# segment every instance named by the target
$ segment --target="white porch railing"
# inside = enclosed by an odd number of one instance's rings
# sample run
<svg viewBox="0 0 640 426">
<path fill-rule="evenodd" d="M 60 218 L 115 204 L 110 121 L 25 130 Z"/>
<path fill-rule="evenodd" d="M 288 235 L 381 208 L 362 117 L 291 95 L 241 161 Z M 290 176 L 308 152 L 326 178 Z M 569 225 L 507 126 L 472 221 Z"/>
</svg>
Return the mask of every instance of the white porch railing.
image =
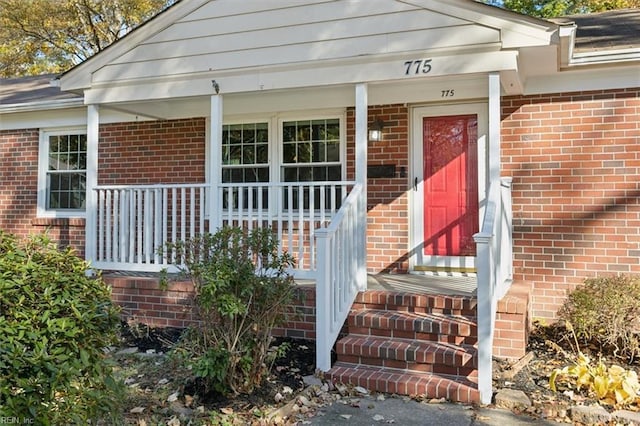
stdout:
<svg viewBox="0 0 640 426">
<path fill-rule="evenodd" d="M 316 231 L 318 250 L 318 268 L 316 280 L 316 368 L 322 371 L 328 371 L 331 367 L 331 350 L 344 323 L 357 293 L 365 289 L 366 281 L 365 237 L 365 230 L 362 218 L 366 216 L 362 185 L 356 185 L 329 226 Z"/>
<path fill-rule="evenodd" d="M 316 245 L 315 238 L 317 229 L 327 226 L 338 212 L 354 184 L 349 181 L 328 181 L 324 182 L 269 183 L 227 183 L 219 185 L 215 205 L 221 207 L 215 216 L 215 228 L 223 226 L 239 226 L 249 230 L 258 227 L 272 227 L 280 243 L 279 252 L 286 251 L 296 259 L 296 265 L 293 272 L 296 278 L 314 278 L 317 264 Z"/>
<path fill-rule="evenodd" d="M 477 292 L 478 306 L 477 310 L 478 324 L 478 386 L 481 404 L 490 404 L 492 397 L 492 355 L 493 339 L 497 302 L 505 295 L 512 283 L 512 248 L 512 215 L 511 192 L 511 178 L 504 178 L 499 181 L 491 183 L 485 213 L 480 232 L 474 236 L 477 247 Z"/>
<path fill-rule="evenodd" d="M 192 237 L 205 232 L 205 196 L 208 184 L 173 184 L 169 185 L 103 186 L 97 187 L 96 244 L 93 260 L 93 266 L 99 269 L 109 269 L 143 271 L 156 271 L 173 266 L 174 257 L 169 253 L 160 255 L 160 249 L 168 242 L 174 242 Z"/>
<path fill-rule="evenodd" d="M 166 243 L 182 240 L 210 231 L 214 231 L 223 225 L 238 226 L 247 229 L 269 226 L 275 231 L 280 242 L 280 250 L 287 251 L 296 258 L 297 264 L 293 273 L 299 278 L 310 277 L 316 268 L 315 230 L 328 225 L 337 213 L 354 183 L 336 182 L 273 183 L 227 184 L 218 185 L 215 199 L 210 199 L 210 185 L 204 184 L 137 185 L 133 186 L 97 186 L 96 241 L 93 256 L 93 266 L 100 269 L 143 271 L 177 270 L 172 252 L 159 253 Z"/>
</svg>

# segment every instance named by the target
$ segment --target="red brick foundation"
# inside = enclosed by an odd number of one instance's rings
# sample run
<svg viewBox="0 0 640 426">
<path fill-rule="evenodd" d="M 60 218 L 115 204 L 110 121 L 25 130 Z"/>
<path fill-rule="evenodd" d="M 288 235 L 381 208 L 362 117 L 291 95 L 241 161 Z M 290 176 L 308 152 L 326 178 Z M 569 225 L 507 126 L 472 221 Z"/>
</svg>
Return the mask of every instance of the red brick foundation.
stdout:
<svg viewBox="0 0 640 426">
<path fill-rule="evenodd" d="M 529 312 L 530 308 L 530 288 L 523 284 L 514 284 L 507 293 L 503 299 L 498 302 L 496 316 L 493 346 L 493 355 L 498 358 L 513 359 L 518 359 L 526 354 L 526 348 L 531 325 L 531 321 Z"/>
<path fill-rule="evenodd" d="M 169 281 L 166 291 L 160 288 L 160 280 L 156 277 L 138 277 L 111 275 L 106 274 L 103 279 L 112 289 L 112 300 L 122 308 L 121 316 L 124 321 L 144 324 L 154 327 L 171 327 L 184 328 L 197 323 L 198 319 L 192 310 L 191 299 L 193 295 L 193 284 L 189 281 Z M 291 307 L 287 323 L 281 328 L 275 329 L 273 335 L 314 340 L 315 336 L 315 285 L 299 285 L 295 293 L 295 302 Z"/>
</svg>

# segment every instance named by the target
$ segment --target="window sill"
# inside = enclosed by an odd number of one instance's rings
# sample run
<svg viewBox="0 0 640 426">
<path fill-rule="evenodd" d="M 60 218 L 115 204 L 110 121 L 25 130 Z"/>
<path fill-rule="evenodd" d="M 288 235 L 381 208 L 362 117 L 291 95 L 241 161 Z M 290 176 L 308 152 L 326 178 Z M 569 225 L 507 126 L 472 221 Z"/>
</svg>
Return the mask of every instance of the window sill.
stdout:
<svg viewBox="0 0 640 426">
<path fill-rule="evenodd" d="M 33 226 L 59 227 L 85 227 L 85 218 L 57 218 L 41 217 L 32 219 L 31 224 Z"/>
</svg>

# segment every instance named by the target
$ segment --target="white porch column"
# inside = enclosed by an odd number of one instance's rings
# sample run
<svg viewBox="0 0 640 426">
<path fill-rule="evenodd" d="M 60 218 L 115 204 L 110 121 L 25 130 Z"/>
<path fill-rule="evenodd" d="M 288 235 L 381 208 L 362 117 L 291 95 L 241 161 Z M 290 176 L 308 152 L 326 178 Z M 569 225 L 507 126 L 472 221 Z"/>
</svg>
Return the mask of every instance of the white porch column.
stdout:
<svg viewBox="0 0 640 426">
<path fill-rule="evenodd" d="M 367 282 L 367 269 L 366 265 L 367 253 L 366 241 L 367 223 L 367 166 L 368 144 L 368 133 L 367 129 L 368 119 L 368 87 L 366 83 L 358 83 L 355 88 L 355 179 L 357 184 L 362 185 L 362 195 L 360 199 L 361 204 L 358 210 L 358 224 L 361 228 L 359 234 L 359 239 L 357 245 L 360 258 L 357 274 L 357 279 L 359 290 L 362 291 L 366 290 Z"/>
<path fill-rule="evenodd" d="M 499 72 L 489 73 L 489 112 L 488 163 L 487 208 L 485 219 L 489 228 L 480 230 L 474 237 L 477 249 L 477 322 L 478 344 L 478 387 L 481 404 L 490 404 L 492 397 L 492 357 L 495 321 L 497 301 L 495 288 L 497 270 L 500 257 L 492 255 L 492 249 L 496 244 L 495 239 L 497 230 L 491 227 L 495 222 L 495 215 L 501 216 L 500 196 L 496 199 L 490 194 L 500 194 L 501 153 L 500 146 L 501 141 L 500 134 L 501 107 L 500 102 L 501 89 Z"/>
<path fill-rule="evenodd" d="M 210 123 L 209 148 L 210 156 L 209 171 L 208 175 L 210 180 L 209 183 L 210 187 L 209 192 L 209 232 L 214 233 L 222 224 L 222 199 L 219 188 L 222 179 L 221 166 L 222 162 L 221 153 L 223 113 L 223 99 L 222 95 L 217 94 L 211 96 L 210 109 Z"/>
<path fill-rule="evenodd" d="M 88 105 L 87 110 L 87 138 L 86 191 L 85 210 L 86 214 L 85 223 L 85 258 L 92 266 L 95 261 L 97 254 L 97 193 L 95 192 L 98 182 L 98 152 L 99 130 L 99 109 L 98 105 Z"/>
<path fill-rule="evenodd" d="M 500 125 L 501 121 L 501 101 L 500 97 L 501 93 L 500 76 L 499 72 L 489 73 L 489 101 L 488 105 L 489 125 L 489 139 L 488 143 L 489 155 L 489 184 L 487 190 L 490 184 L 494 182 L 499 185 L 501 170 L 500 166 L 501 164 L 501 129 Z"/>
</svg>

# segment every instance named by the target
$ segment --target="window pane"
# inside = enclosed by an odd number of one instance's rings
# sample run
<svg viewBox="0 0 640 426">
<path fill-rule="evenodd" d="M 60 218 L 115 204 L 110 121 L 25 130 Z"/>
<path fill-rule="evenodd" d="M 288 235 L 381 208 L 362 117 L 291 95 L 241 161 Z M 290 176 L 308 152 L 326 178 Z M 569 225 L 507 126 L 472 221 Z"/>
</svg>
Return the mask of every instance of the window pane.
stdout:
<svg viewBox="0 0 640 426">
<path fill-rule="evenodd" d="M 229 156 L 229 164 L 241 164 L 241 159 L 242 151 L 241 146 L 232 146 L 230 147 Z"/>
<path fill-rule="evenodd" d="M 267 143 L 268 141 L 268 124 L 266 123 L 258 123 L 254 126 L 256 126 L 256 142 L 261 143 Z"/>
<path fill-rule="evenodd" d="M 298 179 L 297 168 L 284 168 L 284 181 L 287 182 L 294 182 L 298 181 Z"/>
<path fill-rule="evenodd" d="M 337 119 L 333 119 L 331 120 L 327 120 L 326 123 L 326 135 L 325 139 L 328 140 L 339 141 L 340 137 L 340 133 L 339 120 Z"/>
<path fill-rule="evenodd" d="M 316 167 L 318 168 L 314 168 L 314 180 L 319 181 L 324 181 L 328 180 L 327 177 L 327 171 L 325 167 Z"/>
<path fill-rule="evenodd" d="M 258 178 L 260 182 L 269 182 L 269 168 L 267 167 L 260 167 L 262 168 L 258 168 Z"/>
<path fill-rule="evenodd" d="M 292 142 L 296 140 L 296 127 L 295 123 L 283 123 L 283 142 L 287 143 L 288 142 Z"/>
<path fill-rule="evenodd" d="M 311 139 L 311 122 L 309 121 L 299 121 L 297 123 L 296 140 L 299 141 L 310 141 Z"/>
<path fill-rule="evenodd" d="M 327 168 L 327 180 L 332 181 L 337 181 L 341 180 L 341 166 L 332 166 Z"/>
<path fill-rule="evenodd" d="M 340 161 L 340 148 L 338 139 L 335 141 L 327 141 L 325 146 L 326 152 L 326 162 L 336 162 Z"/>
<path fill-rule="evenodd" d="M 242 125 L 233 125 L 229 126 L 229 143 L 232 145 L 237 145 L 241 144 L 242 140 Z"/>
<path fill-rule="evenodd" d="M 286 163 L 295 163 L 296 157 L 296 145 L 291 143 L 285 143 L 283 147 L 283 162 Z"/>
<path fill-rule="evenodd" d="M 318 162 L 324 162 L 326 161 L 325 152 L 325 143 L 323 142 L 313 142 L 312 145 L 312 161 L 317 163 Z"/>
<path fill-rule="evenodd" d="M 268 145 L 266 144 L 260 144 L 256 146 L 256 156 L 255 163 L 258 164 L 264 164 L 268 163 Z"/>
<path fill-rule="evenodd" d="M 298 146 L 298 157 L 296 162 L 299 163 L 308 163 L 312 162 L 312 147 L 310 143 L 300 143 Z"/>
<path fill-rule="evenodd" d="M 255 146 L 253 145 L 244 145 L 242 149 L 243 154 L 242 158 L 243 162 L 241 163 L 246 164 L 254 164 L 255 162 Z"/>
<path fill-rule="evenodd" d="M 239 168 L 233 168 L 235 169 L 231 169 L 231 182 L 236 183 L 244 182 L 243 181 L 243 170 Z"/>
</svg>

